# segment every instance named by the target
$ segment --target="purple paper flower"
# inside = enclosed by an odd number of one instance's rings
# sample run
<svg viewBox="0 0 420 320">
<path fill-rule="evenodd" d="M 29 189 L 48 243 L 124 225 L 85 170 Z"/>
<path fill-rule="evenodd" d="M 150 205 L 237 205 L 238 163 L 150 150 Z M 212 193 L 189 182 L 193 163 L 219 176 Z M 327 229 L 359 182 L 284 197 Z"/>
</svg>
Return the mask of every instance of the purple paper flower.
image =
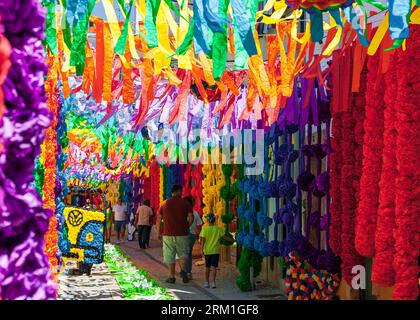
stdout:
<svg viewBox="0 0 420 320">
<path fill-rule="evenodd" d="M 280 256 L 279 246 L 279 242 L 277 240 L 273 240 L 268 243 L 268 252 L 270 256 L 272 256 L 276 257 Z"/>
<path fill-rule="evenodd" d="M 313 192 L 314 196 L 321 197 L 325 196 L 328 192 L 329 188 L 329 176 L 328 172 L 321 172 L 312 183 L 311 187 Z"/>
<path fill-rule="evenodd" d="M 315 178 L 315 176 L 309 171 L 303 171 L 297 178 L 297 184 L 300 190 L 307 191 L 309 191 L 312 183 Z"/>
<path fill-rule="evenodd" d="M 53 212 L 42 208 L 41 200 L 33 185 L 33 173 L 35 157 L 40 153 L 40 145 L 44 137 L 44 131 L 51 123 L 51 115 L 45 103 L 44 80 L 47 71 L 42 41 L 44 24 L 44 13 L 37 2 L 30 0 L 0 0 L 0 20 L 4 28 L 4 34 L 8 39 L 13 49 L 11 60 L 12 64 L 3 87 L 5 103 L 7 110 L 3 118 L 0 133 L 4 146 L 4 151 L 0 158 L 0 295 L 2 299 L 55 299 L 57 286 L 51 278 L 48 259 L 44 253 L 44 234 L 48 227 L 48 221 Z"/>
</svg>

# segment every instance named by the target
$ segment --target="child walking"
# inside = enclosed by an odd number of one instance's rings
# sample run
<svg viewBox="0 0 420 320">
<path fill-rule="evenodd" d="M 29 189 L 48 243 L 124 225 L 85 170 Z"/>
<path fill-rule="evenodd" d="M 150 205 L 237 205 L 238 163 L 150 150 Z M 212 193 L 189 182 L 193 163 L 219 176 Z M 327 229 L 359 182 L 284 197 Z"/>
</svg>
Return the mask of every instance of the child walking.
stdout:
<svg viewBox="0 0 420 320">
<path fill-rule="evenodd" d="M 224 236 L 224 231 L 220 226 L 215 225 L 216 219 L 215 215 L 212 213 L 208 213 L 205 217 L 209 225 L 203 227 L 200 233 L 201 250 L 204 254 L 205 258 L 206 270 L 205 275 L 206 281 L 204 285 L 205 288 L 210 288 L 210 274 L 213 270 L 211 281 L 211 287 L 216 289 L 216 270 L 218 266 L 221 245 L 219 241 L 223 238 L 229 241 L 233 240 L 225 235 Z"/>
</svg>

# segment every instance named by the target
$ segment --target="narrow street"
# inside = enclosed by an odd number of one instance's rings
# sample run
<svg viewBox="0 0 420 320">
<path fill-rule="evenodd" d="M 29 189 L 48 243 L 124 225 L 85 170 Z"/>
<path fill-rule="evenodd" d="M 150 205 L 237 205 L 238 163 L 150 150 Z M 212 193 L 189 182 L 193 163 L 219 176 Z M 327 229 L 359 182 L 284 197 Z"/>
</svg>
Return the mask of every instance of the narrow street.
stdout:
<svg viewBox="0 0 420 320">
<path fill-rule="evenodd" d="M 232 263 L 223 262 L 219 264 L 217 279 L 217 288 L 204 288 L 203 285 L 205 281 L 205 266 L 193 266 L 193 280 L 186 284 L 184 284 L 178 275 L 175 284 L 169 284 L 164 281 L 168 276 L 167 268 L 163 263 L 161 243 L 155 240 L 151 240 L 151 247 L 145 250 L 140 250 L 136 241 L 128 241 L 121 244 L 120 247 L 131 259 L 136 266 L 147 271 L 162 287 L 166 287 L 176 300 L 224 300 L 228 299 L 249 300 L 263 300 L 267 299 L 274 300 L 281 300 L 285 299 L 278 288 L 263 283 L 257 286 L 257 290 L 249 292 L 241 292 L 235 282 L 238 272 L 236 266 Z M 199 260 L 195 259 L 194 263 Z"/>
<path fill-rule="evenodd" d="M 155 280 L 162 288 L 166 288 L 169 295 L 175 300 L 267 300 L 284 300 L 285 296 L 281 293 L 279 289 L 267 284 L 261 283 L 257 285 L 257 290 L 250 292 L 241 292 L 236 285 L 235 281 L 238 271 L 233 263 L 220 263 L 217 278 L 217 288 L 213 289 L 211 288 L 207 289 L 203 287 L 205 266 L 193 266 L 193 280 L 186 284 L 182 282 L 181 278 L 177 276 L 176 284 L 169 284 L 164 281 L 168 276 L 168 272 L 166 267 L 163 263 L 161 244 L 157 241 L 151 240 L 151 248 L 144 250 L 140 250 L 136 241 L 127 241 L 115 247 L 121 249 L 139 270 L 143 270 Z M 81 276 L 69 275 L 69 272 L 62 272 L 59 277 L 59 300 L 120 300 L 125 299 L 124 295 L 116 278 L 115 272 L 110 271 L 105 262 L 98 265 L 94 265 L 90 276 L 85 275 Z M 139 296 L 135 299 L 144 300 L 152 300 L 160 297 L 152 296 Z M 75 262 L 68 262 L 67 269 L 75 268 Z"/>
<path fill-rule="evenodd" d="M 120 288 L 114 277 L 108 269 L 105 263 L 102 263 L 98 265 L 93 265 L 91 274 L 90 276 L 84 275 L 80 276 L 70 275 L 64 272 L 59 275 L 59 293 L 58 300 L 122 300 L 123 298 Z"/>
</svg>

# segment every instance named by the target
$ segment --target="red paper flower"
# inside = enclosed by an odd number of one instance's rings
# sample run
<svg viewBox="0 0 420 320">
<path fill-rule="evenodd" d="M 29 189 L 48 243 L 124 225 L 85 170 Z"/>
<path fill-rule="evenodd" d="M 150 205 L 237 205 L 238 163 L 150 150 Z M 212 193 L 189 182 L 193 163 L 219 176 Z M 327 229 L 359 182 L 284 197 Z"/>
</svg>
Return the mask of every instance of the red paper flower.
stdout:
<svg viewBox="0 0 420 320">
<path fill-rule="evenodd" d="M 382 159 L 382 169 L 380 183 L 379 205 L 377 217 L 375 239 L 375 256 L 373 260 L 372 271 L 372 281 L 383 286 L 393 286 L 395 279 L 395 272 L 392 265 L 395 252 L 394 243 L 394 239 L 392 231 L 395 227 L 395 180 L 398 174 L 396 155 L 396 136 L 397 138 L 395 107 L 397 95 L 396 96 L 397 89 L 396 68 L 392 67 L 396 65 L 398 55 L 394 54 L 391 60 L 389 71 L 385 75 L 385 85 L 386 87 L 384 99 L 385 103 L 384 118 L 384 131 Z"/>
<path fill-rule="evenodd" d="M 337 99 L 337 101 L 332 101 L 332 105 L 340 105 L 345 101 L 351 100 L 349 108 L 332 108 L 333 124 L 333 133 L 332 146 L 334 151 L 331 157 L 331 213 L 332 217 L 330 231 L 330 244 L 335 254 L 340 255 L 342 262 L 341 266 L 343 275 L 343 279 L 350 283 L 353 276 L 351 272 L 353 266 L 363 263 L 362 257 L 356 251 L 354 242 L 355 236 L 355 212 L 358 199 L 359 181 L 361 173 L 360 169 L 362 161 L 362 148 L 361 143 L 363 135 L 363 127 L 359 124 L 363 122 L 364 106 L 364 91 L 361 87 L 360 93 L 352 95 L 352 99 L 345 98 L 351 92 L 342 86 L 346 85 L 350 86 L 351 81 L 345 81 L 346 79 L 340 74 L 339 81 L 334 82 L 332 86 L 341 86 L 339 90 L 333 89 L 334 94 L 333 99 Z M 340 66 L 335 68 L 335 73 L 345 69 L 352 70 L 351 65 L 344 65 L 351 63 L 351 59 L 343 59 L 339 62 Z M 349 48 L 347 56 L 352 54 L 352 48 Z M 363 85 L 364 81 L 362 78 L 361 82 Z M 365 73 L 361 73 L 363 78 Z"/>
<path fill-rule="evenodd" d="M 342 118 L 342 127 L 343 137 L 341 147 L 342 160 L 341 173 L 341 193 L 342 215 L 341 239 L 342 249 L 340 256 L 342 260 L 342 273 L 345 280 L 350 284 L 354 275 L 351 272 L 352 268 L 363 263 L 363 259 L 358 253 L 355 247 L 355 214 L 357 201 L 356 194 L 355 182 L 359 180 L 360 176 L 356 174 L 355 169 L 361 163 L 355 163 L 355 157 L 356 149 L 359 147 L 356 142 L 354 134 L 354 121 L 351 111 L 343 113 Z"/>
<path fill-rule="evenodd" d="M 364 256 L 372 257 L 375 251 L 374 244 L 376 225 L 376 221 L 379 199 L 379 184 L 381 173 L 382 163 L 380 160 L 382 156 L 383 142 L 383 116 L 384 104 L 383 100 L 384 92 L 384 83 L 380 68 L 380 53 L 369 58 L 367 63 L 368 71 L 366 82 L 365 111 L 363 145 L 363 157 L 362 172 L 360 182 L 360 199 L 359 197 L 356 219 L 356 247 L 359 253 Z M 382 78 L 380 81 L 378 77 Z"/>
<path fill-rule="evenodd" d="M 420 163 L 419 151 L 420 141 L 419 129 L 420 123 L 420 110 L 419 106 L 420 96 L 420 76 L 419 72 L 420 58 L 420 27 L 412 24 L 410 37 L 407 41 L 407 50 L 398 52 L 397 82 L 398 88 L 396 111 L 397 144 L 396 153 L 399 175 L 396 180 L 396 227 L 394 231 L 395 245 L 394 267 L 396 274 L 396 278 L 394 290 L 394 299 L 414 300 L 418 298 L 418 282 L 419 270 L 418 261 L 420 241 L 419 233 L 420 229 L 419 213 L 420 209 L 419 183 L 420 179 L 419 171 Z"/>
<path fill-rule="evenodd" d="M 155 160 L 151 163 L 150 168 L 150 199 L 151 207 L 157 212 L 158 209 L 160 205 L 160 179 L 161 181 L 160 172 L 160 168 L 156 160 Z"/>
<path fill-rule="evenodd" d="M 203 194 L 202 193 L 202 164 L 200 163 L 196 165 L 195 165 L 194 169 L 192 172 L 192 176 L 194 183 L 194 185 L 191 191 L 191 195 L 195 198 L 195 205 L 194 209 L 201 215 L 202 215 L 202 209 L 201 207 Z"/>
<path fill-rule="evenodd" d="M 186 166 L 184 173 L 184 182 L 183 186 L 182 195 L 184 197 L 191 195 L 191 163 L 188 163 Z"/>
<path fill-rule="evenodd" d="M 336 113 L 332 123 L 332 132 L 331 145 L 333 151 L 330 156 L 331 163 L 330 176 L 330 194 L 332 199 L 330 209 L 331 216 L 329 245 L 336 255 L 341 255 L 341 221 L 342 217 L 341 206 L 341 190 L 340 186 L 341 182 L 341 167 L 342 163 L 341 154 L 341 141 L 342 137 L 341 130 L 342 123 L 341 118 L 341 113 Z"/>
</svg>

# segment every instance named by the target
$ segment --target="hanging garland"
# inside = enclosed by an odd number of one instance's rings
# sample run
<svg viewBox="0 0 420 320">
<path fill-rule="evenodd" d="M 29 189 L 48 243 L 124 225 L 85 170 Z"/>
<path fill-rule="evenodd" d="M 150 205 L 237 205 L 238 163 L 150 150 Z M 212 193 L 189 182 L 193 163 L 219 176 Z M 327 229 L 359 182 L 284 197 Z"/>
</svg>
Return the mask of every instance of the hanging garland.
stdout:
<svg viewBox="0 0 420 320">
<path fill-rule="evenodd" d="M 341 140 L 342 142 L 342 127 L 341 113 L 334 114 L 332 129 L 331 147 L 333 151 L 331 154 L 330 188 L 330 190 L 332 201 L 330 209 L 331 215 L 331 222 L 329 228 L 329 232 L 330 236 L 329 240 L 329 244 L 333 252 L 339 256 L 341 256 L 342 249 L 341 238 L 342 210 L 341 212 L 341 194 L 340 181 L 342 161 Z"/>
<path fill-rule="evenodd" d="M 330 232 L 331 236 L 330 244 L 335 254 L 339 255 L 342 261 L 341 268 L 343 278 L 350 284 L 354 275 L 350 272 L 355 265 L 363 265 L 363 259 L 357 252 L 354 242 L 355 236 L 355 214 L 359 193 L 359 181 L 361 173 L 362 155 L 362 143 L 363 136 L 358 124 L 363 116 L 365 90 L 362 86 L 358 93 L 351 95 L 352 71 L 351 57 L 354 47 L 345 48 L 345 54 L 333 70 L 332 79 L 332 93 L 331 110 L 333 121 L 333 153 L 341 152 L 339 156 L 333 154 L 331 161 L 332 185 L 331 193 L 332 201 L 331 211 L 332 219 Z M 363 84 L 364 71 L 361 76 Z"/>
<path fill-rule="evenodd" d="M 64 165 L 67 158 L 66 151 L 68 146 L 67 129 L 65 120 L 66 106 L 62 95 L 60 95 L 57 129 L 57 150 L 58 154 L 56 164 L 56 182 L 54 191 L 56 200 L 56 214 L 58 226 L 58 237 L 57 242 L 59 250 L 58 249 L 57 256 L 59 265 L 61 265 L 61 258 L 63 253 L 67 253 L 69 249 L 66 235 L 64 211 L 65 204 L 63 200 L 68 194 L 68 190 L 66 177 L 64 173 Z M 65 244 L 64 246 L 60 246 L 60 244 Z"/>
<path fill-rule="evenodd" d="M 191 194 L 191 188 L 192 170 L 192 164 L 190 163 L 189 162 L 186 166 L 184 173 L 184 182 L 183 186 L 182 195 L 183 197 L 190 196 Z"/>
<path fill-rule="evenodd" d="M 160 176 L 161 178 L 159 182 L 159 205 L 161 205 L 165 199 L 164 194 L 165 196 L 164 181 L 164 177 L 163 168 L 160 168 Z M 155 217 L 156 219 L 156 216 Z"/>
<path fill-rule="evenodd" d="M 377 159 L 378 155 L 382 155 L 383 141 L 383 131 L 384 125 L 383 121 L 384 105 L 383 98 L 385 90 L 380 61 L 380 55 L 379 53 L 374 56 L 369 58 L 367 62 L 368 71 L 366 81 L 365 115 L 364 124 L 362 172 L 360 182 L 360 197 L 358 203 L 356 218 L 356 233 L 355 242 L 358 252 L 362 255 L 368 257 L 374 256 L 375 250 L 374 246 L 377 213 L 379 200 L 379 184 L 382 166 L 382 162 Z"/>
<path fill-rule="evenodd" d="M 219 181 L 219 176 L 220 170 L 217 166 L 210 164 L 205 164 L 202 166 L 203 178 L 203 202 L 205 206 L 203 210 L 203 214 L 205 215 L 212 212 L 219 218 L 224 211 L 223 204 L 219 199 L 219 195 L 220 193 L 219 189 L 224 185 L 223 181 Z M 220 219 L 217 218 L 218 224 L 220 224 Z"/>
<path fill-rule="evenodd" d="M 143 202 L 142 185 L 142 179 L 140 178 L 135 178 L 133 184 L 133 212 L 136 213 L 139 206 L 141 206 L 142 202 Z"/>
<path fill-rule="evenodd" d="M 357 201 L 356 196 L 356 192 L 353 181 L 357 178 L 354 174 L 354 169 L 357 164 L 354 163 L 355 148 L 356 144 L 351 137 L 353 137 L 354 127 L 352 124 L 352 114 L 347 112 L 342 115 L 343 132 L 342 149 L 341 147 L 343 163 L 340 174 L 341 178 L 341 182 L 340 186 L 341 190 L 342 218 L 342 229 L 341 238 L 342 250 L 340 256 L 343 262 L 341 266 L 343 274 L 343 278 L 350 284 L 354 275 L 351 272 L 353 266 L 363 264 L 363 259 L 357 252 L 354 244 L 355 230 L 355 213 Z"/>
<path fill-rule="evenodd" d="M 53 56 L 47 57 L 47 63 L 49 67 L 48 77 L 45 83 L 45 87 L 47 98 L 47 105 L 53 116 L 53 118 L 51 126 L 47 128 L 44 142 L 45 158 L 43 159 L 44 171 L 44 183 L 42 193 L 44 208 L 50 209 L 55 214 L 50 218 L 48 231 L 45 235 L 45 251 L 49 259 L 53 277 L 58 282 L 58 261 L 57 257 L 58 247 L 58 223 L 56 215 L 56 199 L 54 191 L 56 180 L 56 173 L 57 167 L 56 163 L 57 159 L 57 134 L 56 129 L 58 121 L 57 117 L 58 113 L 58 92 L 56 75 L 58 66 L 59 66 L 57 58 Z"/>
<path fill-rule="evenodd" d="M 2 125 L 7 124 L 9 129 L 6 137 L 2 129 L 3 151 L 1 155 L 0 172 L 0 189 L 5 191 L 0 198 L 0 218 L 3 226 L 0 230 L 0 260 L 4 262 L 0 267 L 0 297 L 5 300 L 22 299 L 55 299 L 57 285 L 52 281 L 48 261 L 43 249 L 44 235 L 48 228 L 48 220 L 53 213 L 47 209 L 43 209 L 40 197 L 33 185 L 33 174 L 35 158 L 39 154 L 45 128 L 49 126 L 51 114 L 45 104 L 44 79 L 46 72 L 44 49 L 42 45 L 44 18 L 38 2 L 27 0 L 23 1 L 0 1 L 0 19 L 4 29 L 4 36 L 8 39 L 13 50 L 10 60 L 11 66 L 2 87 L 7 113 L 3 115 Z"/>
<path fill-rule="evenodd" d="M 150 195 L 149 193 L 151 206 L 157 213 L 157 211 L 160 205 L 160 194 L 156 191 L 160 190 L 160 189 L 161 171 L 160 167 L 155 159 L 153 159 L 150 164 Z"/>
<path fill-rule="evenodd" d="M 277 184 L 279 180 L 280 176 L 279 171 L 279 165 L 278 161 L 276 157 L 279 151 L 279 137 L 284 133 L 276 124 L 273 125 L 271 134 L 272 144 L 274 141 L 273 152 L 273 159 L 274 173 L 272 181 L 268 183 L 267 188 L 267 196 L 275 199 L 275 211 L 273 216 L 274 226 L 274 239 L 268 243 L 268 253 L 270 256 L 279 257 L 280 255 L 279 247 L 280 243 L 278 233 L 279 227 L 281 223 L 280 206 L 280 198 L 281 196 Z"/>
<path fill-rule="evenodd" d="M 203 205 L 204 203 L 203 214 L 205 215 L 211 212 L 212 210 L 212 193 L 210 192 L 211 188 L 211 172 L 210 174 L 211 169 L 211 165 L 207 164 L 203 164 L 202 169 L 202 174 L 203 178 L 202 182 L 203 190 Z"/>
<path fill-rule="evenodd" d="M 151 187 L 150 189 L 151 182 L 151 178 L 150 176 L 146 176 L 146 174 L 143 174 L 143 182 L 144 180 L 143 187 L 143 197 L 144 199 L 148 199 L 150 202 L 151 196 Z M 163 184 L 160 184 L 159 189 L 159 194 L 162 194 L 163 190 Z"/>
<path fill-rule="evenodd" d="M 330 207 L 329 203 L 330 195 L 329 191 L 330 117 L 330 99 L 316 81 L 312 89 L 305 86 L 305 90 L 312 90 L 308 94 L 313 96 L 305 113 L 301 119 L 301 130 L 299 134 L 298 141 L 300 148 L 299 176 L 297 177 L 298 197 L 298 206 L 300 192 L 306 192 L 306 210 L 308 214 L 306 218 L 305 237 L 301 236 L 301 216 L 298 210 L 293 223 L 293 232 L 286 237 L 289 252 L 284 252 L 280 261 L 282 266 L 286 266 L 286 291 L 290 300 L 309 300 L 334 299 L 336 290 L 340 282 L 340 266 L 341 260 L 331 250 L 328 244 L 329 234 Z M 317 144 L 312 144 L 312 135 L 313 124 L 317 129 Z M 311 170 L 313 157 L 317 165 L 317 175 L 312 174 Z M 326 141 L 322 142 L 322 122 L 326 127 Z M 300 134 L 304 132 L 307 124 L 307 145 L 303 145 L 304 137 Z M 317 198 L 317 208 L 312 211 L 312 196 Z M 322 160 L 327 157 L 326 171 L 322 171 Z M 325 245 L 321 243 L 321 232 L 325 232 Z M 325 214 L 321 214 L 323 199 L 325 199 Z M 302 96 L 306 95 L 304 89 Z M 311 238 L 311 234 L 316 235 Z"/>
<path fill-rule="evenodd" d="M 194 170 L 193 168 L 192 176 L 194 183 L 194 185 L 191 190 L 191 194 L 195 199 L 195 205 L 194 209 L 201 215 L 203 214 L 202 203 L 203 196 L 202 177 L 202 166 L 203 166 L 200 162 L 200 164 L 195 165 Z"/>
<path fill-rule="evenodd" d="M 395 184 L 398 174 L 396 152 L 397 129 L 396 128 L 397 123 L 395 114 L 396 110 L 397 96 L 397 86 L 396 69 L 391 67 L 385 75 L 385 85 L 386 87 L 384 99 L 385 103 L 384 116 L 383 153 L 382 168 L 379 186 L 380 186 L 379 201 L 375 238 L 375 256 L 373 260 L 372 271 L 372 281 L 386 287 L 391 287 L 395 281 L 395 271 L 392 265 L 395 253 L 395 242 L 393 234 L 390 230 L 395 230 Z M 395 65 L 398 56 L 394 52 L 390 64 L 391 66 Z"/>
<path fill-rule="evenodd" d="M 9 60 L 11 52 L 11 47 L 9 41 L 3 36 L 0 31 L 0 123 L 2 126 L 2 120 L 3 114 L 5 110 L 3 90 L 2 91 L 2 86 L 6 78 L 8 71 L 10 67 L 10 60 Z M 2 154 L 4 149 L 3 142 L 0 135 L 0 155 Z M 4 194 L 3 188 L 0 184 L 0 192 Z M 0 301 L 2 299 L 0 290 Z M 35 184 L 37 181 L 35 179 Z M 1 23 L 0 27 L 2 27 Z M 39 160 L 38 158 L 37 156 L 37 160 Z M 36 167 L 35 170 L 36 173 Z"/>
<path fill-rule="evenodd" d="M 174 175 L 174 166 L 172 165 L 166 167 L 166 170 L 165 175 L 166 173 L 165 180 L 166 178 L 165 185 L 165 198 L 169 198 L 171 195 L 171 189 L 174 184 L 175 184 Z"/>
<path fill-rule="evenodd" d="M 243 173 L 244 169 L 242 166 L 238 171 L 239 187 L 240 194 L 239 192 L 240 203 L 237 210 L 237 214 L 239 219 L 239 227 L 236 233 L 236 240 L 238 244 L 243 245 L 246 236 L 248 231 L 247 226 L 246 215 L 249 204 L 248 201 L 248 194 L 250 187 L 248 177 L 244 177 Z"/>
<path fill-rule="evenodd" d="M 255 201 L 251 193 L 253 177 L 244 177 L 244 168 L 242 165 L 238 170 L 239 188 L 241 192 L 242 203 L 238 207 L 238 216 L 240 220 L 240 231 L 237 231 L 236 236 L 236 242 L 242 246 L 240 257 L 237 264 L 238 270 L 240 273 L 236 280 L 237 285 L 241 291 L 249 291 L 253 290 L 250 278 L 250 270 L 252 267 L 254 279 L 260 274 L 263 257 L 255 250 L 253 250 L 254 243 L 256 222 Z M 253 184 L 254 188 L 257 185 Z"/>
<path fill-rule="evenodd" d="M 42 191 L 44 183 L 44 167 L 42 163 L 41 162 L 41 158 L 42 157 L 38 156 L 35 161 L 34 174 L 34 179 L 36 191 L 40 194 L 41 198 L 42 196 Z"/>
<path fill-rule="evenodd" d="M 106 197 L 110 202 L 112 206 L 116 204 L 117 204 L 119 195 L 117 184 L 118 183 L 114 181 L 110 181 L 107 186 L 106 191 L 105 193 Z"/>
<path fill-rule="evenodd" d="M 232 239 L 231 241 L 226 240 L 222 238 L 220 242 L 222 245 L 229 246 L 233 244 L 233 237 L 232 236 L 229 231 L 230 231 L 229 227 L 232 222 L 234 218 L 234 213 L 230 212 L 230 202 L 235 198 L 235 194 L 231 187 L 231 180 L 233 172 L 233 164 L 222 164 L 222 171 L 224 176 L 225 186 L 222 187 L 220 191 L 220 197 L 224 200 L 225 204 L 225 211 L 221 217 L 221 221 L 225 224 L 225 236 L 226 236 Z"/>
<path fill-rule="evenodd" d="M 286 232 L 285 239 L 280 242 L 279 249 L 280 255 L 284 257 L 288 255 L 295 247 L 295 240 L 298 235 L 298 233 L 294 231 L 294 225 L 295 217 L 298 213 L 298 208 L 294 198 L 296 197 L 297 185 L 294 181 L 291 175 L 291 164 L 296 161 L 299 155 L 298 151 L 294 149 L 292 142 L 292 134 L 298 130 L 297 126 L 293 124 L 287 124 L 284 129 L 283 142 L 279 147 L 278 152 L 275 156 L 275 160 L 277 164 L 282 166 L 282 173 L 278 179 L 277 189 L 278 187 L 278 193 L 283 199 L 283 204 L 279 212 L 274 213 L 280 216 L 280 221 L 285 226 Z"/>
<path fill-rule="evenodd" d="M 167 165 L 168 164 L 163 164 L 161 170 L 163 182 L 163 189 L 164 187 L 163 193 L 163 197 L 164 199 L 168 199 L 171 195 L 171 189 L 173 185 L 172 177 L 172 173 L 171 171 L 172 167 Z"/>
<path fill-rule="evenodd" d="M 224 224 L 222 217 L 225 212 L 225 206 L 221 196 L 221 191 L 224 186 L 226 182 L 225 177 L 222 171 L 222 167 L 219 165 L 214 165 L 215 169 L 215 181 L 214 190 L 215 194 L 214 203 L 214 214 L 215 212 L 217 224 L 221 227 L 223 227 L 223 222 Z"/>
<path fill-rule="evenodd" d="M 236 283 L 240 290 L 246 292 L 252 290 L 252 285 L 250 279 L 250 268 L 254 269 L 253 270 L 253 278 L 258 277 L 261 272 L 261 269 L 263 258 L 258 252 L 249 249 L 245 247 L 241 249 L 241 255 L 239 261 L 238 259 L 237 267 L 240 274 L 236 279 Z"/>
<path fill-rule="evenodd" d="M 257 214 L 260 210 L 258 200 L 258 185 L 256 182 L 256 178 L 257 177 L 253 176 L 248 177 L 249 181 L 249 187 L 248 191 L 249 203 L 248 208 L 245 214 L 245 222 L 247 230 L 244 240 L 243 245 L 250 250 L 255 250 L 255 238 L 258 234 Z"/>
<path fill-rule="evenodd" d="M 398 62 L 402 65 L 397 71 L 397 106 L 396 115 L 397 141 L 396 154 L 399 173 L 396 179 L 395 202 L 396 229 L 394 230 L 395 250 L 393 265 L 396 273 L 393 299 L 416 300 L 419 294 L 418 281 L 419 269 L 418 262 L 420 239 L 418 216 L 420 209 L 420 197 L 418 196 L 419 172 L 420 163 L 417 149 L 420 144 L 418 130 L 420 123 L 420 114 L 418 108 L 419 77 L 418 68 L 420 61 L 418 53 L 420 49 L 420 30 L 419 26 L 412 26 L 412 36 L 407 42 L 407 50 L 404 52 L 398 51 Z"/>
<path fill-rule="evenodd" d="M 267 132 L 264 137 L 265 148 L 264 149 L 264 164 L 263 177 L 259 177 L 258 191 L 260 196 L 259 206 L 260 210 L 257 214 L 258 232 L 258 236 L 255 237 L 254 243 L 254 247 L 259 253 L 262 257 L 266 257 L 270 255 L 269 248 L 269 228 L 273 221 L 268 215 L 267 201 L 271 193 L 268 191 L 269 185 L 269 167 L 270 163 L 269 158 L 269 150 L 268 145 L 270 138 Z"/>
<path fill-rule="evenodd" d="M 184 181 L 184 165 L 179 163 L 178 163 L 176 164 L 175 165 L 174 180 L 176 184 L 183 186 L 185 182 Z"/>
<path fill-rule="evenodd" d="M 134 209 L 134 199 L 133 195 L 134 191 L 134 184 L 133 175 L 131 172 L 123 181 L 121 184 L 123 185 L 123 190 L 124 200 L 123 200 L 126 206 L 129 219 L 127 239 L 129 240 L 133 240 L 134 234 L 137 228 L 138 227 L 134 225 L 136 212 Z"/>
</svg>

